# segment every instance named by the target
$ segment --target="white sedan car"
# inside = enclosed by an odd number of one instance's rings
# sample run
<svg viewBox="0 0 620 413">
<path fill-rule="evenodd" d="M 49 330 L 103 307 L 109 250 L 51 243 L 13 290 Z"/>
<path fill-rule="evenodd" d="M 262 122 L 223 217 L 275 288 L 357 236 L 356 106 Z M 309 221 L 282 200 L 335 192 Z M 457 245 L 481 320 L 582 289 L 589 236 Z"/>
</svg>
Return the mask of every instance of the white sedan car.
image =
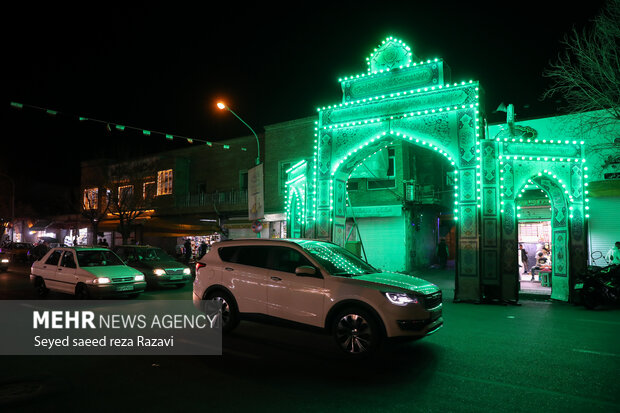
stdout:
<svg viewBox="0 0 620 413">
<path fill-rule="evenodd" d="M 142 273 L 124 264 L 122 260 L 113 252 L 108 249 L 99 247 L 62 247 L 52 249 L 41 259 L 33 263 L 30 277 L 40 297 L 44 297 L 50 290 L 74 295 L 79 298 L 86 299 L 92 297 L 117 296 L 137 296 L 145 289 L 146 283 Z"/>
</svg>

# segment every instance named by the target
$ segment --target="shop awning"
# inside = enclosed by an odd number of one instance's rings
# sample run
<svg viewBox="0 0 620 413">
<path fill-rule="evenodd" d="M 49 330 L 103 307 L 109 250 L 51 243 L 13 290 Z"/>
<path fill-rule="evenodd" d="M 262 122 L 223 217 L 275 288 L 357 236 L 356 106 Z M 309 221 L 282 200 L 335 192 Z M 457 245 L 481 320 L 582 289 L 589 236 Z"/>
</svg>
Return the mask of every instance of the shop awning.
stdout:
<svg viewBox="0 0 620 413">
<path fill-rule="evenodd" d="M 54 220 L 46 229 L 63 230 L 67 230 L 79 228 L 83 228 L 90 227 L 90 222 L 84 218 L 80 217 L 81 218 L 73 218 Z"/>
<path fill-rule="evenodd" d="M 209 235 L 220 230 L 216 222 L 201 221 L 199 217 L 153 217 L 144 221 L 142 228 L 143 233 L 153 236 L 173 236 L 177 237 L 182 236 Z"/>
<path fill-rule="evenodd" d="M 219 232 L 219 228 L 215 219 L 209 219 L 203 216 L 189 215 L 187 216 L 161 216 L 141 217 L 135 220 L 132 225 L 140 227 L 143 234 L 151 236 L 172 237 L 193 236 L 210 235 L 216 232 Z M 100 222 L 97 231 L 104 232 L 118 231 L 119 219 L 107 219 Z M 250 226 L 249 222 L 244 225 Z"/>
<path fill-rule="evenodd" d="M 43 231 L 47 229 L 52 223 L 51 221 L 47 220 L 37 220 L 30 228 L 29 226 L 29 231 Z"/>
</svg>

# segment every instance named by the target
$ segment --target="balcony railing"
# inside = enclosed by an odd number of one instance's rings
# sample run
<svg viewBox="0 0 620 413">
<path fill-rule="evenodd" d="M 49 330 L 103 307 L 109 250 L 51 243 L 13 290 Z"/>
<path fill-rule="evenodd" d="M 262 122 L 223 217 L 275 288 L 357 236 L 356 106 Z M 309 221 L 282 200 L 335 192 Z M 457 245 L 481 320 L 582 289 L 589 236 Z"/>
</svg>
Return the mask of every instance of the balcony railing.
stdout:
<svg viewBox="0 0 620 413">
<path fill-rule="evenodd" d="M 246 188 L 241 190 L 237 190 L 221 192 L 205 193 L 189 193 L 183 196 L 178 197 L 176 203 L 178 207 L 207 207 L 215 205 L 247 205 L 248 199 L 248 193 Z"/>
</svg>

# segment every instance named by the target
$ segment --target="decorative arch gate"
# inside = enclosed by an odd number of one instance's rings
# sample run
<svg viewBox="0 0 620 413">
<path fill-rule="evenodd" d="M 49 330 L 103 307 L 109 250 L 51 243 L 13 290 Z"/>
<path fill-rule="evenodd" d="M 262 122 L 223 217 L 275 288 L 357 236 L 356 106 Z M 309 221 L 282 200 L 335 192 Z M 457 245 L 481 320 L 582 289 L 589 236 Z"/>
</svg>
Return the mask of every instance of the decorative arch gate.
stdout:
<svg viewBox="0 0 620 413">
<path fill-rule="evenodd" d="M 577 233 L 584 240 L 582 162 L 576 162 L 537 161 L 543 163 L 528 163 L 529 159 L 516 160 L 517 156 L 532 157 L 532 149 L 550 152 L 550 148 L 501 139 L 484 139 L 485 128 L 480 101 L 482 91 L 477 81 L 450 83 L 449 67 L 440 59 L 414 62 L 414 55 L 405 43 L 391 37 L 383 41 L 368 58 L 368 73 L 341 79 L 343 103 L 319 109 L 315 135 L 313 159 L 294 169 L 294 177 L 287 183 L 289 204 L 301 193 L 300 184 L 306 197 L 303 213 L 301 236 L 329 240 L 344 246 L 346 213 L 346 181 L 358 163 L 397 139 L 430 148 L 444 156 L 454 166 L 456 179 L 454 203 L 457 245 L 455 300 L 477 301 L 484 297 L 508 300 L 518 300 L 518 266 L 515 261 L 517 245 L 515 187 L 541 170 L 550 170 L 570 185 L 573 204 L 573 219 L 565 218 L 566 228 L 565 238 Z M 570 147 L 575 159 L 582 160 L 580 145 L 551 144 L 553 153 L 561 153 Z M 569 202 L 554 190 L 558 219 Z M 567 299 L 568 286 L 565 293 L 558 288 L 558 299 Z M 305 174 L 303 179 L 299 177 L 302 165 Z M 562 233 L 558 226 L 557 237 Z"/>
<path fill-rule="evenodd" d="M 569 302 L 575 275 L 585 271 L 587 259 L 587 219 L 589 215 L 587 183 L 587 169 L 583 141 L 539 138 L 535 130 L 516 126 L 501 132 L 493 139 L 482 141 L 482 224 L 483 262 L 486 262 L 483 280 L 493 278 L 491 274 L 495 268 L 500 275 L 501 289 L 495 294 L 504 299 L 515 301 L 518 297 L 518 265 L 515 252 L 518 247 L 517 223 L 519 216 L 516 202 L 526 184 L 532 183 L 545 192 L 549 198 L 551 207 L 552 249 L 552 291 L 551 298 Z M 501 266 L 492 265 L 495 258 L 500 258 Z M 499 246 L 499 254 L 495 254 L 495 246 Z"/>
</svg>

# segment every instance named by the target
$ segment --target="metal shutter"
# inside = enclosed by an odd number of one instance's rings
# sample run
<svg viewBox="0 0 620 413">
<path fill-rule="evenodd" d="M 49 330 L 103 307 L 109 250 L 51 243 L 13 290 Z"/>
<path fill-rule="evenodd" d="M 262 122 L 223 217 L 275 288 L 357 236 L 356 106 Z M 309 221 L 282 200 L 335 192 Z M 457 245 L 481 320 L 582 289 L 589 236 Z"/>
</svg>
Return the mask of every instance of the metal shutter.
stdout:
<svg viewBox="0 0 620 413">
<path fill-rule="evenodd" d="M 608 250 L 613 246 L 615 242 L 620 241 L 620 197 L 601 197 L 599 198 L 590 198 L 589 205 L 590 207 L 589 212 L 590 216 L 589 221 L 589 241 L 590 255 L 596 251 L 600 251 L 604 257 Z M 596 264 L 603 265 L 603 259 L 599 259 Z M 592 261 L 590 256 L 590 262 Z"/>
<path fill-rule="evenodd" d="M 363 244 L 369 263 L 375 267 L 387 271 L 406 271 L 405 254 L 405 228 L 403 215 L 396 217 L 384 217 L 358 218 L 357 221 Z"/>
</svg>

